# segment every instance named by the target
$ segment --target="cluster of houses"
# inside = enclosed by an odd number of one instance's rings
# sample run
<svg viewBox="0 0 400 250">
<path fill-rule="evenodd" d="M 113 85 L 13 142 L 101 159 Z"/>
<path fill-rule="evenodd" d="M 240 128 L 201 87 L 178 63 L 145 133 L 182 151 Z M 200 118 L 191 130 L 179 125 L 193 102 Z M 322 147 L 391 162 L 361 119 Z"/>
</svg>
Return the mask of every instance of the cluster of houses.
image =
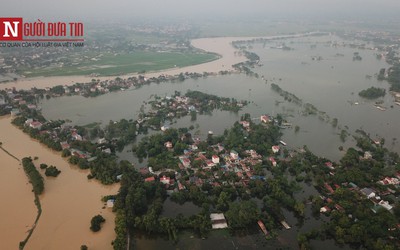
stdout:
<svg viewBox="0 0 400 250">
<path fill-rule="evenodd" d="M 178 115 L 183 115 L 192 112 L 198 112 L 204 109 L 211 107 L 213 108 L 217 106 L 221 109 L 234 107 L 241 109 L 245 104 L 245 102 L 232 102 L 231 99 L 227 100 L 221 99 L 209 99 L 208 102 L 203 102 L 203 100 L 200 100 L 186 96 L 182 96 L 178 94 L 173 96 L 167 96 L 159 100 L 152 101 L 152 110 L 148 111 L 150 115 L 154 115 L 162 111 L 168 114 L 165 117 L 170 118 L 176 117 Z M 169 128 L 167 126 L 163 126 L 162 129 L 164 131 Z M 251 126 L 247 121 L 247 127 Z"/>
<path fill-rule="evenodd" d="M 87 97 L 100 95 L 108 93 L 112 91 L 122 91 L 134 87 L 138 87 L 146 84 L 180 80 L 191 78 L 205 77 L 211 75 L 217 75 L 217 73 L 191 73 L 187 72 L 183 74 L 171 75 L 162 74 L 157 77 L 146 78 L 145 76 L 141 75 L 137 77 L 131 77 L 124 79 L 118 77 L 113 80 L 105 80 L 101 81 L 98 79 L 92 79 L 92 81 L 87 83 L 76 83 L 70 86 L 68 85 L 58 86 L 58 88 L 53 88 L 47 87 L 43 89 L 33 89 L 22 92 L 18 92 L 15 88 L 10 89 L 6 89 L 6 95 L 0 95 L 0 108 L 6 110 L 13 115 L 17 115 L 20 113 L 22 105 L 26 105 L 29 109 L 38 109 L 34 101 L 26 97 L 31 96 L 36 97 L 46 95 L 54 97 L 58 97 L 66 95 L 81 95 Z M 8 103 L 6 97 L 11 101 Z"/>
<path fill-rule="evenodd" d="M 0 93 L 0 109 L 2 113 L 9 113 L 14 116 L 19 115 L 21 111 L 20 108 L 21 106 L 25 105 L 27 109 L 32 110 L 38 110 L 38 108 L 32 99 L 33 98 L 27 98 L 27 96 L 32 94 L 30 92 L 22 94 L 18 93 L 15 88 L 11 89 L 8 89 L 3 92 L 3 94 Z"/>
<path fill-rule="evenodd" d="M 265 181 L 265 175 L 255 175 L 254 166 L 262 163 L 262 156 L 252 149 L 246 150 L 240 156 L 238 152 L 232 149 L 226 149 L 223 144 L 210 145 L 206 152 L 200 151 L 197 145 L 202 141 L 198 138 L 194 138 L 194 143 L 184 150 L 183 154 L 178 156 L 179 162 L 178 166 L 181 171 L 169 170 L 175 173 L 175 178 L 171 178 L 159 172 L 154 172 L 150 167 L 148 171 L 144 168 L 140 172 L 148 177 L 144 180 L 147 182 L 152 182 L 159 178 L 159 181 L 165 184 L 168 193 L 176 192 L 186 190 L 191 184 L 200 187 L 206 182 L 215 187 L 223 185 L 230 185 L 247 187 L 250 180 L 260 180 Z M 281 152 L 280 146 L 275 145 L 270 148 L 273 153 L 268 159 L 273 167 L 277 166 L 277 162 L 273 156 L 278 156 Z M 168 150 L 172 150 L 174 145 L 171 141 L 166 141 L 163 146 Z M 237 176 L 234 178 L 222 178 L 224 175 Z M 181 177 L 189 174 L 190 178 L 186 180 Z M 269 119 L 264 117 L 264 121 L 269 121 Z M 164 173 L 169 171 L 164 169 Z"/>
<path fill-rule="evenodd" d="M 335 184 L 331 185 L 325 182 L 324 185 L 324 189 L 328 195 L 332 195 L 339 188 L 348 188 L 348 189 L 358 193 L 362 197 L 371 201 L 371 209 L 375 214 L 379 208 L 383 208 L 389 211 L 391 211 L 393 207 L 390 203 L 383 198 L 388 195 L 397 193 L 396 191 L 388 187 L 385 191 L 378 191 L 373 188 L 369 187 L 365 187 L 360 189 L 357 185 L 351 182 L 349 183 L 342 183 L 341 185 Z M 396 189 L 400 189 L 400 171 L 395 174 L 396 177 L 386 177 L 376 183 L 384 186 L 393 185 Z M 343 212 L 344 210 L 339 204 L 335 204 L 333 199 L 322 196 L 320 197 L 328 204 L 320 208 L 320 213 L 327 213 L 331 211 L 332 206 L 338 210 Z M 366 160 L 370 160 L 372 158 L 371 153 L 367 151 L 362 159 Z M 327 167 L 331 170 L 335 170 L 335 168 L 331 162 L 326 162 L 325 165 Z M 334 175 L 333 171 L 329 174 Z"/>
<path fill-rule="evenodd" d="M 92 157 L 90 153 L 79 150 L 71 147 L 70 143 L 74 141 L 84 141 L 85 139 L 80 135 L 76 129 L 67 124 L 63 124 L 59 127 L 47 129 L 42 129 L 43 125 L 45 125 L 40 122 L 29 118 L 25 122 L 25 126 L 39 131 L 39 134 L 48 134 L 54 142 L 59 142 L 62 150 L 66 149 L 70 151 L 72 155 L 82 159 L 87 159 L 89 162 L 95 160 L 95 157 Z M 111 149 L 105 145 L 109 142 L 104 138 L 100 138 L 97 142 L 98 149 L 101 149 L 102 153 L 111 154 Z"/>
</svg>

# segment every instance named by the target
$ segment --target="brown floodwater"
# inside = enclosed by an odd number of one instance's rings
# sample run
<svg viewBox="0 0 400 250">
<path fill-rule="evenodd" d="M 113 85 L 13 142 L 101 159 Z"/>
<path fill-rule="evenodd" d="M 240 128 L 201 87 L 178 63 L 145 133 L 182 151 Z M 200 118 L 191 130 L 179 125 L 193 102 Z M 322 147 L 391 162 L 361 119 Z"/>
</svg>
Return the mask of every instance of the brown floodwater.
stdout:
<svg viewBox="0 0 400 250">
<path fill-rule="evenodd" d="M 46 177 L 42 171 L 45 181 L 45 191 L 40 197 L 43 212 L 37 225 L 25 249 L 79 249 L 81 245 L 85 244 L 91 249 L 112 249 L 111 242 L 115 237 L 114 228 L 114 215 L 109 208 L 103 209 L 105 203 L 101 202 L 101 196 L 117 193 L 119 185 L 105 186 L 94 180 L 87 180 L 88 171 L 81 170 L 69 164 L 56 152 L 50 150 L 28 136 L 11 124 L 11 116 L 0 118 L 0 139 L 5 149 L 20 159 L 27 156 L 38 157 L 34 162 L 37 166 L 41 163 L 55 166 L 63 172 L 57 177 Z M 22 169 L 14 159 L 4 153 L 0 152 L 1 173 L 1 192 L 4 202 L 0 214 L 1 218 L 0 229 L 0 249 L 17 249 L 19 241 L 23 240 L 25 233 L 33 224 L 37 211 L 33 201 L 34 197 L 30 191 L 31 187 Z M 90 231 L 90 221 L 93 215 L 101 214 L 106 220 L 100 232 L 94 233 Z M 10 169 L 5 169 L 7 165 Z"/>
<path fill-rule="evenodd" d="M 32 187 L 27 178 L 19 162 L 7 154 L 2 150 L 0 150 L 0 196 L 2 200 L 0 208 L 0 249 L 17 249 L 20 241 L 26 238 L 28 229 L 30 229 L 36 218 L 37 210 L 34 204 L 34 196 L 32 192 Z"/>
</svg>

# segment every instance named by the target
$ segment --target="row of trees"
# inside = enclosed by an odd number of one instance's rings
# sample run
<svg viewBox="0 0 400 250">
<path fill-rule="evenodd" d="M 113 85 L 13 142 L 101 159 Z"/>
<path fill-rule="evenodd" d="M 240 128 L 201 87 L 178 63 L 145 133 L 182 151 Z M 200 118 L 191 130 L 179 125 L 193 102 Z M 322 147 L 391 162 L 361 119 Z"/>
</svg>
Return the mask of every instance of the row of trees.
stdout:
<svg viewBox="0 0 400 250">
<path fill-rule="evenodd" d="M 26 157 L 22 159 L 22 162 L 23 168 L 31 183 L 33 187 L 33 192 L 37 195 L 41 195 L 44 190 L 44 185 L 43 178 L 33 163 L 31 158 Z"/>
</svg>

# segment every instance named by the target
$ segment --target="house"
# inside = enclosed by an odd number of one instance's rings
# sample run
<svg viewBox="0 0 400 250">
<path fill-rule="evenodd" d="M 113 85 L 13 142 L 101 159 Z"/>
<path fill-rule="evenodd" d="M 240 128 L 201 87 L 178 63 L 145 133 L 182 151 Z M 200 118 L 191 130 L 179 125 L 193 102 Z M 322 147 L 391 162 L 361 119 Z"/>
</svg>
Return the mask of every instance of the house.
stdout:
<svg viewBox="0 0 400 250">
<path fill-rule="evenodd" d="M 259 221 L 257 222 L 260 228 L 266 237 L 267 235 L 268 237 L 269 233 L 266 228 L 264 224 L 261 220 L 257 220 Z"/>
<path fill-rule="evenodd" d="M 185 168 L 189 168 L 190 167 L 190 163 L 191 163 L 190 159 L 187 158 L 183 156 L 180 156 L 179 158 L 181 162 Z"/>
<path fill-rule="evenodd" d="M 355 183 L 351 182 L 349 184 L 353 189 L 357 189 L 358 187 Z"/>
<path fill-rule="evenodd" d="M 364 159 L 369 160 L 367 159 L 372 159 L 372 154 L 368 151 L 367 150 L 364 154 Z"/>
<path fill-rule="evenodd" d="M 185 186 L 178 181 L 178 190 L 181 190 L 179 191 L 184 190 L 187 188 Z"/>
<path fill-rule="evenodd" d="M 343 207 L 338 204 L 335 204 L 334 206 L 338 211 L 343 212 L 345 211 Z"/>
<path fill-rule="evenodd" d="M 100 144 L 108 143 L 106 142 L 108 141 L 104 138 L 99 138 L 101 139 L 98 139 L 97 143 Z"/>
<path fill-rule="evenodd" d="M 37 108 L 37 106 L 33 104 L 29 104 L 27 105 L 28 109 L 31 109 L 32 110 Z"/>
<path fill-rule="evenodd" d="M 196 112 L 196 110 L 195 106 L 191 105 L 188 107 L 189 112 Z"/>
<path fill-rule="evenodd" d="M 324 186 L 330 194 L 333 194 L 334 192 L 333 188 L 331 187 L 332 186 L 327 183 L 324 183 Z"/>
<path fill-rule="evenodd" d="M 217 151 L 220 152 L 221 152 L 225 149 L 223 145 L 219 144 L 217 146 Z"/>
<path fill-rule="evenodd" d="M 172 142 L 168 141 L 164 143 L 164 146 L 168 149 L 172 149 L 173 145 Z"/>
<path fill-rule="evenodd" d="M 83 140 L 82 136 L 80 135 L 76 132 L 72 132 L 72 134 L 71 135 L 74 140 L 81 141 Z"/>
<path fill-rule="evenodd" d="M 143 167 L 139 169 L 139 171 L 142 175 L 146 175 L 150 173 L 148 169 L 148 168 Z"/>
<path fill-rule="evenodd" d="M 277 146 L 272 146 L 272 149 L 273 153 L 278 153 L 280 149 L 280 147 L 276 145 Z"/>
<path fill-rule="evenodd" d="M 42 123 L 41 123 L 37 121 L 32 121 L 34 122 L 31 122 L 29 126 L 34 129 L 36 129 L 40 130 L 42 126 Z"/>
<path fill-rule="evenodd" d="M 206 160 L 205 162 L 208 168 L 214 167 L 215 165 L 215 163 L 211 160 Z"/>
<path fill-rule="evenodd" d="M 248 129 L 250 126 L 250 122 L 246 121 L 240 121 L 240 124 L 244 127 L 242 128 Z"/>
<path fill-rule="evenodd" d="M 320 213 L 326 213 L 331 211 L 331 209 L 327 206 L 322 207 L 320 209 Z"/>
<path fill-rule="evenodd" d="M 219 164 L 220 160 L 218 156 L 217 155 L 213 155 L 212 158 L 212 162 L 215 164 Z"/>
<path fill-rule="evenodd" d="M 275 167 L 277 166 L 277 162 L 276 161 L 273 157 L 269 157 L 269 160 L 274 168 Z"/>
<path fill-rule="evenodd" d="M 33 119 L 32 118 L 28 118 L 25 122 L 25 125 L 28 126 L 33 122 Z"/>
<path fill-rule="evenodd" d="M 90 155 L 89 154 L 76 149 L 71 149 L 71 155 L 75 156 L 79 158 L 84 159 L 90 158 Z"/>
<path fill-rule="evenodd" d="M 386 177 L 384 179 L 378 182 L 379 183 L 383 185 L 396 185 L 400 184 L 400 183 L 399 179 L 396 178 Z"/>
<path fill-rule="evenodd" d="M 255 150 L 251 149 L 252 150 L 248 150 L 244 151 L 249 155 L 252 157 L 250 158 L 256 159 L 261 158 L 261 154 L 260 156 Z"/>
<path fill-rule="evenodd" d="M 164 175 L 164 176 L 160 178 L 160 182 L 164 184 L 169 185 L 171 181 L 170 177 L 168 177 Z"/>
<path fill-rule="evenodd" d="M 69 149 L 70 147 L 70 146 L 65 140 L 64 142 L 60 142 L 61 147 L 64 151 L 64 149 Z"/>
<path fill-rule="evenodd" d="M 235 160 L 237 160 L 239 157 L 238 153 L 236 151 L 232 150 L 230 152 L 230 157 Z"/>
<path fill-rule="evenodd" d="M 169 127 L 164 125 L 165 126 L 163 126 L 160 128 L 162 132 L 163 130 L 163 132 L 169 129 Z"/>
<path fill-rule="evenodd" d="M 390 210 L 394 207 L 390 205 L 388 201 L 381 200 L 378 204 L 382 207 L 389 211 Z"/>
<path fill-rule="evenodd" d="M 212 213 L 210 214 L 210 218 L 212 225 L 212 229 L 221 229 L 229 227 L 228 226 L 225 217 L 223 213 Z"/>
<path fill-rule="evenodd" d="M 105 148 L 107 149 L 103 149 L 102 152 L 107 154 L 111 154 L 112 152 L 110 148 Z"/>
<path fill-rule="evenodd" d="M 114 199 L 110 199 L 108 200 L 107 201 L 107 207 L 109 208 L 113 208 L 114 206 L 115 199 L 114 201 Z"/>
<path fill-rule="evenodd" d="M 326 162 L 325 165 L 326 166 L 330 169 L 333 170 L 335 169 L 333 166 L 332 162 Z"/>
<path fill-rule="evenodd" d="M 369 188 L 364 188 L 360 190 L 361 193 L 369 199 L 370 199 L 376 196 L 376 193 L 374 192 L 375 191 Z"/>
<path fill-rule="evenodd" d="M 265 115 L 262 115 L 260 118 L 261 122 L 268 123 L 270 122 L 270 120 L 269 116 Z"/>
<path fill-rule="evenodd" d="M 155 181 L 155 177 L 154 176 L 150 176 L 152 177 L 145 178 L 145 182 L 154 182 Z"/>
</svg>

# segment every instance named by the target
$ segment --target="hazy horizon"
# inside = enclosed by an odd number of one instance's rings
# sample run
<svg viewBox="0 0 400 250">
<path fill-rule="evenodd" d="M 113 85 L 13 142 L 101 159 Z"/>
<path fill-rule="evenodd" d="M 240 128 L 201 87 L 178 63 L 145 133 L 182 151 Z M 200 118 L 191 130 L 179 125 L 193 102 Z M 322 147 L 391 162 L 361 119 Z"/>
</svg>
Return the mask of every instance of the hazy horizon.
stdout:
<svg viewBox="0 0 400 250">
<path fill-rule="evenodd" d="M 192 20 L 222 18 L 235 18 L 258 17 L 295 19 L 293 18 L 336 20 L 340 19 L 353 20 L 382 20 L 399 19 L 400 1 L 396 0 L 322 0 L 250 0 L 239 2 L 234 2 L 230 0 L 137 0 L 116 0 L 112 1 L 100 0 L 89 0 L 81 1 L 73 0 L 55 3 L 50 0 L 38 0 L 34 1 L 22 0 L 3 3 L 0 12 L 1 17 L 12 17 L 19 16 L 31 19 L 47 19 L 51 20 L 70 19 L 76 19 L 85 21 L 118 20 L 127 21 L 141 19 L 185 19 Z"/>
</svg>

